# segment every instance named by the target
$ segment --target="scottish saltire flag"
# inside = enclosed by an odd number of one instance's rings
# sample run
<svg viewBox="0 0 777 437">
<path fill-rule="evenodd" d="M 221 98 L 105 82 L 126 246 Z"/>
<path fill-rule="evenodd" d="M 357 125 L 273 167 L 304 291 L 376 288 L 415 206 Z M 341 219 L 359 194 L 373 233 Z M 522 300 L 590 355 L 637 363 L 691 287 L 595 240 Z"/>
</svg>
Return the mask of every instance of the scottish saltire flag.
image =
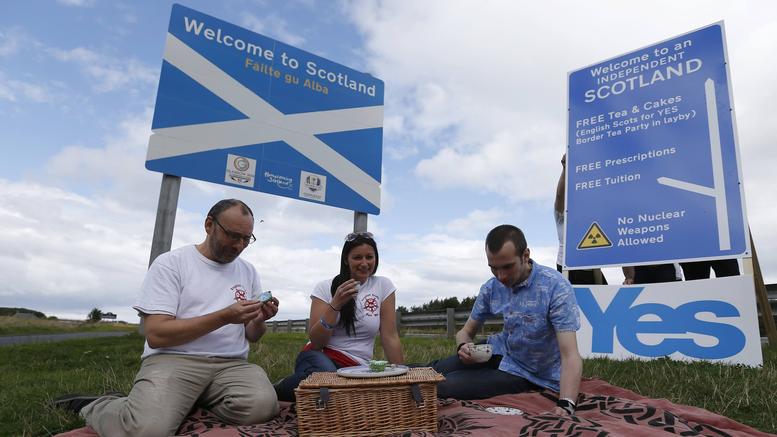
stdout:
<svg viewBox="0 0 777 437">
<path fill-rule="evenodd" d="M 146 163 L 149 170 L 289 197 L 374 214 L 379 214 L 382 153 L 383 98 L 384 86 L 381 80 L 210 16 L 176 4 L 172 7 Z"/>
</svg>

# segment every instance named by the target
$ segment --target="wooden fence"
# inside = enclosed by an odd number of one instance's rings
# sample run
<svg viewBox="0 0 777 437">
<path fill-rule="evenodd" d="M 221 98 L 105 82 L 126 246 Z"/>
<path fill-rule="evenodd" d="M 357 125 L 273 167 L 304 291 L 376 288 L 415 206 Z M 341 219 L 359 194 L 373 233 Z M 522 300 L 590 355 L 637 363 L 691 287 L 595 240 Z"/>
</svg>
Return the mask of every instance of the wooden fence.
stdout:
<svg viewBox="0 0 777 437">
<path fill-rule="evenodd" d="M 431 335 L 444 335 L 453 338 L 457 330 L 461 328 L 469 317 L 470 310 L 456 311 L 452 308 L 447 308 L 445 312 L 429 313 L 401 314 L 398 310 L 396 313 L 397 327 L 399 332 L 408 335 L 422 335 L 423 331 L 433 333 Z M 309 319 L 297 319 L 295 320 L 275 321 L 273 320 L 267 321 L 268 329 L 274 332 L 307 332 L 309 324 Z M 491 326 L 502 326 L 502 318 L 494 318 L 486 321 L 484 325 Z"/>
</svg>

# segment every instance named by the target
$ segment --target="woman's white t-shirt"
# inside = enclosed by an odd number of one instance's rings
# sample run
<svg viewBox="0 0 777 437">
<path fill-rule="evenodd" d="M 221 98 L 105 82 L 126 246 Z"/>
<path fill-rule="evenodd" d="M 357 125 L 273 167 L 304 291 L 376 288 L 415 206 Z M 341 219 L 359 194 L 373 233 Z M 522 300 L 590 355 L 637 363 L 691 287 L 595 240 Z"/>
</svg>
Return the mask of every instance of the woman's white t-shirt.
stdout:
<svg viewBox="0 0 777 437">
<path fill-rule="evenodd" d="M 334 330 L 327 347 L 340 351 L 349 356 L 361 364 L 367 364 L 373 355 L 374 341 L 380 327 L 380 316 L 381 308 L 385 299 L 395 292 L 396 288 L 388 278 L 379 276 L 370 276 L 365 283 L 361 285 L 358 293 L 355 298 L 356 304 L 354 330 L 349 337 L 344 327 L 338 323 Z M 331 290 L 332 278 L 318 283 L 311 294 L 311 298 L 317 298 L 327 303 L 331 302 L 332 297 Z"/>
</svg>

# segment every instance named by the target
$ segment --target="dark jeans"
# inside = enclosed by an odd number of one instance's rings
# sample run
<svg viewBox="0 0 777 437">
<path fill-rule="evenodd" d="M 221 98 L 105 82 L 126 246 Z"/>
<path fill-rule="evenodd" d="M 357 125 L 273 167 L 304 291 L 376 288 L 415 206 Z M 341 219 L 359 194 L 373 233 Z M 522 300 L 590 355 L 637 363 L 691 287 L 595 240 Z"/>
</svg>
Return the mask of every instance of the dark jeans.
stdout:
<svg viewBox="0 0 777 437">
<path fill-rule="evenodd" d="M 596 283 L 594 273 L 594 269 L 585 269 L 583 270 L 568 270 L 568 278 L 569 282 L 573 285 L 595 285 Z M 602 274 L 602 285 L 606 285 L 608 284 L 605 276 Z M 561 274 L 563 271 L 563 267 L 557 264 L 557 269 Z"/>
<path fill-rule="evenodd" d="M 723 259 L 725 260 L 705 261 L 682 263 L 681 264 L 685 280 L 710 279 L 710 269 L 714 270 L 716 277 L 736 276 L 740 274 L 738 263 L 736 259 Z"/>
<path fill-rule="evenodd" d="M 457 354 L 444 359 L 433 361 L 428 365 L 445 376 L 446 380 L 437 385 L 437 396 L 441 398 L 451 398 L 463 400 L 476 399 L 484 399 L 503 394 L 512 394 L 537 389 L 537 386 L 523 378 L 498 370 L 502 355 L 494 355 L 488 362 L 468 365 L 461 362 Z"/>
<path fill-rule="evenodd" d="M 294 374 L 288 376 L 275 385 L 275 390 L 279 400 L 284 401 L 295 402 L 295 397 L 294 390 L 299 384 L 303 380 L 313 372 L 333 372 L 337 370 L 338 366 L 328 357 L 321 351 L 310 350 L 299 353 L 296 359 Z"/>
<path fill-rule="evenodd" d="M 660 264 L 658 265 L 651 265 L 635 266 L 635 273 L 634 284 L 644 284 L 670 282 L 677 281 L 674 264 Z"/>
</svg>

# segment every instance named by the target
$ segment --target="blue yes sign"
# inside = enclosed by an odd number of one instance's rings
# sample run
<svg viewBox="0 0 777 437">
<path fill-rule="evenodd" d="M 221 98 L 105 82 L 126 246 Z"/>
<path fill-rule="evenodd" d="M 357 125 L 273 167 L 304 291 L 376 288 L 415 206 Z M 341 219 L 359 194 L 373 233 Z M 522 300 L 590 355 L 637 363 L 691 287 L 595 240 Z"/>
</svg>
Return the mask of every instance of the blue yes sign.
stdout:
<svg viewBox="0 0 777 437">
<path fill-rule="evenodd" d="M 579 306 L 593 327 L 592 353 L 613 353 L 613 337 L 616 330 L 619 342 L 628 350 L 638 355 L 646 357 L 658 357 L 670 355 L 677 352 L 693 358 L 706 359 L 722 359 L 735 355 L 743 349 L 746 341 L 744 333 L 735 326 L 722 323 L 699 320 L 695 315 L 705 312 L 711 313 L 720 318 L 741 316 L 737 308 L 727 302 L 708 300 L 689 302 L 675 308 L 658 303 L 633 304 L 644 288 L 640 287 L 620 288 L 611 304 L 603 311 L 588 288 L 575 288 Z M 666 338 L 653 346 L 639 341 L 638 334 L 693 334 L 714 336 L 718 341 L 716 346 L 704 347 L 697 344 L 691 338 Z M 640 321 L 644 316 L 657 315 L 658 321 Z"/>
<path fill-rule="evenodd" d="M 650 284 L 624 287 L 614 286 L 575 287 L 576 297 L 584 319 L 579 337 L 580 348 L 583 355 L 599 356 L 652 358 L 668 356 L 692 360 L 715 360 L 754 365 L 761 365 L 760 345 L 752 286 L 752 277 L 744 276 L 666 284 Z"/>
</svg>

